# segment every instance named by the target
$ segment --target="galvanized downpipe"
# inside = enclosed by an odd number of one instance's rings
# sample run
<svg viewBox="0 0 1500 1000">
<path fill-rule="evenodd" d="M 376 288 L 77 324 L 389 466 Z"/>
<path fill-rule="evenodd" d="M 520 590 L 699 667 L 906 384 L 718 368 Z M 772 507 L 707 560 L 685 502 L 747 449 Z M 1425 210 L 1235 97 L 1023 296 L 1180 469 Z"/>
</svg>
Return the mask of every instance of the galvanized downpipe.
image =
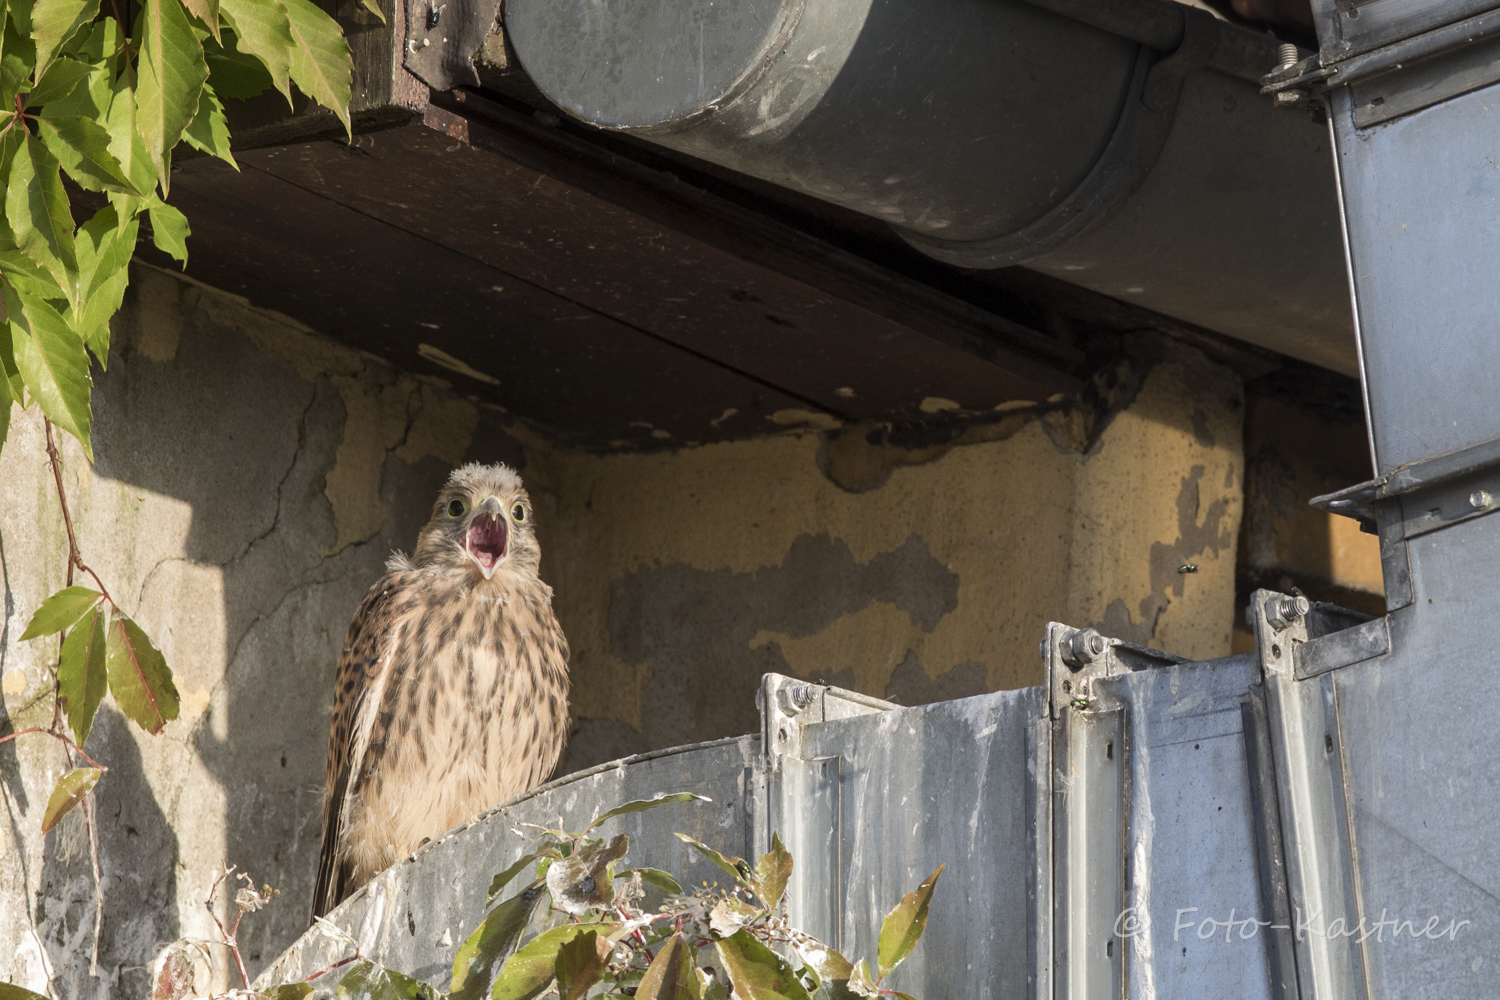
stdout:
<svg viewBox="0 0 1500 1000">
<path fill-rule="evenodd" d="M 546 96 L 585 124 L 638 134 L 660 145 L 878 217 L 921 251 L 959 267 L 993 268 L 1019 264 L 1352 374 L 1356 363 L 1348 305 L 1338 293 L 1343 253 L 1326 129 L 1301 115 L 1277 113 L 1254 82 L 1280 62 L 1274 40 L 1223 23 L 1204 11 L 1165 0 L 513 0 L 506 0 L 504 24 L 524 69 Z"/>
</svg>

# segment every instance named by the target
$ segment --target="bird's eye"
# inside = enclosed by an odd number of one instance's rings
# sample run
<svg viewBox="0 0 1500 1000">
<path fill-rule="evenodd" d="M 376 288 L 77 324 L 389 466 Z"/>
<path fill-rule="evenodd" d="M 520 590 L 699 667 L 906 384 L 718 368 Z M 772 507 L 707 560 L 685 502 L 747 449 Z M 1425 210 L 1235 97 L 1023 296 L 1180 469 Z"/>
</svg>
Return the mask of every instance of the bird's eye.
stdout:
<svg viewBox="0 0 1500 1000">
<path fill-rule="evenodd" d="M 518 523 L 523 523 L 526 519 L 526 509 L 523 504 L 518 503 L 513 506 L 511 513 L 512 518 Z"/>
<path fill-rule="evenodd" d="M 447 506 L 447 512 L 450 517 L 457 518 L 463 516 L 466 510 L 466 506 L 461 499 L 452 499 Z"/>
</svg>

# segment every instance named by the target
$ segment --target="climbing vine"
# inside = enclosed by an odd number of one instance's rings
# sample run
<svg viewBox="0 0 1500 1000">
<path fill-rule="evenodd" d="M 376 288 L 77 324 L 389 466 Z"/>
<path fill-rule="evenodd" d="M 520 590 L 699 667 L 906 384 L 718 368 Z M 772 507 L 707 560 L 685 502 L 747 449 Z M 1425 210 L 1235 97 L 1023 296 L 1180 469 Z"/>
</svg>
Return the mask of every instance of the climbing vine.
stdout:
<svg viewBox="0 0 1500 1000">
<path fill-rule="evenodd" d="M 318 918 L 323 935 L 343 944 L 349 954 L 302 980 L 284 982 L 271 973 L 257 990 L 245 979 L 246 995 L 269 1000 L 307 1000 L 318 987 L 331 985 L 338 1000 L 777 1000 L 915 1000 L 890 986 L 890 974 L 912 954 L 924 933 L 942 866 L 904 896 L 883 919 L 871 965 L 852 959 L 794 925 L 785 904 L 794 869 L 793 857 L 774 833 L 768 851 L 754 863 L 724 854 L 680 832 L 675 836 L 724 873 L 725 881 L 684 887 L 670 872 L 628 864 L 629 836 L 589 836 L 616 817 L 671 804 L 710 800 L 684 791 L 628 802 L 597 815 L 581 833 L 523 825 L 535 834 L 530 850 L 491 880 L 482 918 L 456 951 L 446 992 L 363 955 L 356 940 L 328 919 Z M 196 995 L 188 941 L 170 947 L 157 968 L 153 996 L 161 1000 L 187 1000 Z M 270 897 L 246 879 L 241 912 L 259 908 Z M 504 895 L 519 878 L 522 888 Z"/>
<path fill-rule="evenodd" d="M 97 709 L 108 694 L 123 714 L 154 735 L 179 713 L 171 670 L 156 646 L 82 558 L 68 507 L 54 427 L 74 437 L 92 461 L 92 366 L 107 366 L 111 319 L 120 307 L 129 281 L 129 262 L 144 231 L 156 247 L 186 265 L 189 222 L 169 201 L 172 157 L 183 145 L 236 167 L 223 101 L 248 98 L 275 88 L 291 103 L 293 88 L 337 114 L 348 132 L 352 55 L 337 23 L 309 0 L 0 0 L 0 180 L 5 204 L 0 220 L 0 450 L 6 442 L 14 404 L 41 410 L 50 465 L 68 541 L 66 586 L 43 602 L 20 638 L 25 641 L 58 638 L 51 723 L 7 734 L 0 742 L 35 733 L 63 743 L 70 768 L 55 785 L 42 818 L 43 833 L 79 805 L 85 810 L 96 884 L 95 948 L 99 934 L 98 861 L 88 794 L 108 769 L 83 752 Z M 378 0 L 361 1 L 379 17 Z"/>
</svg>

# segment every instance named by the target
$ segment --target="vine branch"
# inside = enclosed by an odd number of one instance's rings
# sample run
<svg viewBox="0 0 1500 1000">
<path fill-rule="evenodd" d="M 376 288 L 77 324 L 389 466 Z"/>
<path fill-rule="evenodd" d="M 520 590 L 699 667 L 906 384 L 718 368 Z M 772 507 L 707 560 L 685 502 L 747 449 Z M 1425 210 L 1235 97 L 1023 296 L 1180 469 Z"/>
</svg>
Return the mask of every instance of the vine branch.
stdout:
<svg viewBox="0 0 1500 1000">
<path fill-rule="evenodd" d="M 92 766 L 102 771 L 108 771 L 109 768 L 97 762 L 83 751 L 75 742 L 65 735 L 48 728 L 39 726 L 34 726 L 18 730 L 0 737 L 0 745 L 20 736 L 35 733 L 48 735 L 64 743 L 72 752 L 76 753 Z"/>
</svg>

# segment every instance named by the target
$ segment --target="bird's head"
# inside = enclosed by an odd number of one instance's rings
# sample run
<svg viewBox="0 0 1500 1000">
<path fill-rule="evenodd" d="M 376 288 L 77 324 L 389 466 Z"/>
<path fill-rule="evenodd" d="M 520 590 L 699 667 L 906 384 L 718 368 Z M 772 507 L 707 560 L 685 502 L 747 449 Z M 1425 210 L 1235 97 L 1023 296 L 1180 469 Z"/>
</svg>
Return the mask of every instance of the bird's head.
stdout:
<svg viewBox="0 0 1500 1000">
<path fill-rule="evenodd" d="M 533 526 L 532 507 L 519 475 L 507 466 L 472 463 L 456 469 L 437 497 L 431 518 L 419 535 L 414 560 L 418 566 L 440 565 L 455 569 L 468 569 L 488 581 L 503 567 L 535 574 L 539 566 L 539 550 Z"/>
</svg>

